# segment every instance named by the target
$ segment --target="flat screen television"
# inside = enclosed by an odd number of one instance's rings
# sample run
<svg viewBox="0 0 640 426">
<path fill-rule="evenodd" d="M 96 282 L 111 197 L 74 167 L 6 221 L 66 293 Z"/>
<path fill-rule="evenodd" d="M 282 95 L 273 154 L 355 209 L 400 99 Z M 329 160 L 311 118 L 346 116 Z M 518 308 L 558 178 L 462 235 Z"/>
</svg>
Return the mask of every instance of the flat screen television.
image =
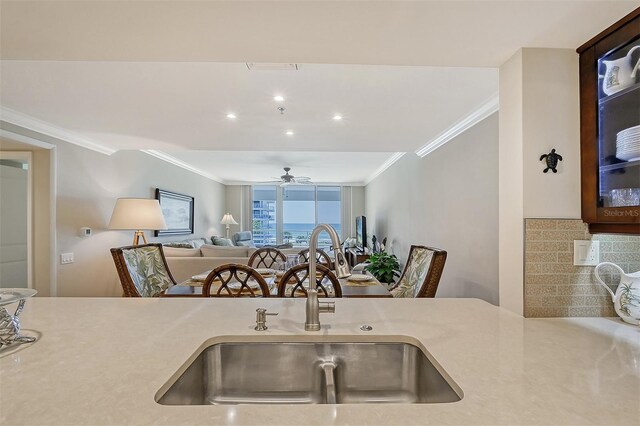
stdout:
<svg viewBox="0 0 640 426">
<path fill-rule="evenodd" d="M 357 216 L 356 219 L 356 247 L 359 251 L 363 252 L 367 245 L 366 221 L 366 216 Z"/>
</svg>

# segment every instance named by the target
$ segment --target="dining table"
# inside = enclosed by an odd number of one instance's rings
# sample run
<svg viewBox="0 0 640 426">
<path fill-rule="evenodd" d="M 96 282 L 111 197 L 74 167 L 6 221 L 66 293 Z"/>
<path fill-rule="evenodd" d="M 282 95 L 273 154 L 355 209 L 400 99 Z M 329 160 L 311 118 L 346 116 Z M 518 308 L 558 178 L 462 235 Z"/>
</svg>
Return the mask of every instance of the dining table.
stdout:
<svg viewBox="0 0 640 426">
<path fill-rule="evenodd" d="M 377 280 L 373 275 L 366 275 L 369 279 L 365 281 L 353 281 L 348 278 L 339 279 L 340 284 L 342 291 L 342 297 L 353 298 L 388 298 L 392 296 L 386 285 Z M 204 283 L 204 279 L 210 271 L 206 271 L 166 289 L 161 295 L 161 297 L 202 297 L 202 288 Z M 274 274 L 267 274 L 263 276 L 269 287 L 271 297 L 277 297 L 278 289 L 278 275 Z M 211 292 L 214 293 L 220 285 L 219 281 L 213 280 Z M 364 276 L 361 274 L 354 274 L 354 276 Z"/>
</svg>

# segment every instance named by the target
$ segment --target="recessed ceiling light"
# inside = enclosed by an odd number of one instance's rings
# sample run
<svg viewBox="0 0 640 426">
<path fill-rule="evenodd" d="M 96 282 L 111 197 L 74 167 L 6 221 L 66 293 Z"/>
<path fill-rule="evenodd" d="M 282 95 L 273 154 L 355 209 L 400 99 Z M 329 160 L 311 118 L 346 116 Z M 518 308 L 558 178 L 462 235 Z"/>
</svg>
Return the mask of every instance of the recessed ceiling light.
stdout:
<svg viewBox="0 0 640 426">
<path fill-rule="evenodd" d="M 333 120 L 340 121 L 338 120 L 342 120 L 343 117 L 341 115 L 337 114 L 333 116 Z"/>
<path fill-rule="evenodd" d="M 278 102 L 282 102 L 284 101 L 284 97 L 281 95 L 277 95 L 273 97 L 274 101 Z"/>
<path fill-rule="evenodd" d="M 292 130 L 288 130 L 284 133 L 289 136 L 295 135 L 294 134 L 294 132 Z"/>
<path fill-rule="evenodd" d="M 231 113 L 230 113 L 225 116 L 229 119 L 236 119 L 237 116 L 235 114 Z"/>
</svg>

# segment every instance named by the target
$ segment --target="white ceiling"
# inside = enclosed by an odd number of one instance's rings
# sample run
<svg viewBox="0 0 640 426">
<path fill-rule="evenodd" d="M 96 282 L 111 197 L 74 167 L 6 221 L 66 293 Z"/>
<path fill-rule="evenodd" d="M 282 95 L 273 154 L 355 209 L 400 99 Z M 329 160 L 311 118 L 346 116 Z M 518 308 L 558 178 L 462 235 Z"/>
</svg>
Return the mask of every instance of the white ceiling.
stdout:
<svg viewBox="0 0 640 426">
<path fill-rule="evenodd" d="M 521 47 L 574 48 L 640 5 L 639 1 L 372 1 L 127 1 L 0 1 L 0 105 L 77 134 L 80 139 L 115 149 L 157 149 L 227 181 L 261 180 L 279 175 L 281 166 L 291 165 L 295 173 L 309 175 L 317 181 L 361 182 L 367 179 L 394 152 L 414 151 L 482 104 L 498 91 L 498 67 Z M 300 71 L 247 71 L 244 62 L 300 62 Z M 278 115 L 272 96 L 284 94 L 286 115 Z M 338 123 L 330 118 L 337 112 L 345 117 Z M 234 122 L 225 117 L 229 111 L 239 116 Z M 288 128 L 296 132 L 292 138 L 283 134 Z"/>
<path fill-rule="evenodd" d="M 640 5 L 639 1 L 546 1 L 453 1 L 82 1 L 3 1 L 0 17 L 0 55 L 3 59 L 133 61 L 291 62 L 312 63 L 499 67 L 520 47 L 550 47 L 574 49 L 591 37 Z"/>
<path fill-rule="evenodd" d="M 265 151 L 261 152 L 249 152 L 229 151 L 221 152 L 199 151 L 173 151 L 167 153 L 173 157 L 185 162 L 198 169 L 216 177 L 228 184 L 269 181 L 284 174 L 283 167 L 288 166 L 292 168 L 290 174 L 297 176 L 309 176 L 314 183 L 334 183 L 358 185 L 364 184 L 367 178 L 371 177 L 390 157 L 390 153 L 371 152 L 361 153 L 300 152 Z"/>
<path fill-rule="evenodd" d="M 117 149 L 157 149 L 166 151 L 180 149 L 252 151 L 413 151 L 475 109 L 498 91 L 498 71 L 490 68 L 461 68 L 302 64 L 300 71 L 249 71 L 245 64 L 200 63 L 1 61 L 0 95 L 1 105 L 79 134 L 100 144 Z M 286 113 L 281 115 L 273 98 L 276 93 L 285 96 Z M 338 122 L 331 118 L 338 112 L 345 118 Z M 230 112 L 236 113 L 238 119 L 230 120 L 225 116 Z M 289 128 L 295 132 L 294 137 L 284 134 Z"/>
</svg>

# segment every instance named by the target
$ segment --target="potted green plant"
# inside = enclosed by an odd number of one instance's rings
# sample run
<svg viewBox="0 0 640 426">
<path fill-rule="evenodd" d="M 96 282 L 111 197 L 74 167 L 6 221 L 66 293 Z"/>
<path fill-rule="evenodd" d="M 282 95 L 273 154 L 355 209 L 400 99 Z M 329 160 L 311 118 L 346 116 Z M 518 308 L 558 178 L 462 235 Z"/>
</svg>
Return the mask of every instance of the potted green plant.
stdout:
<svg viewBox="0 0 640 426">
<path fill-rule="evenodd" d="M 400 266 L 396 256 L 385 252 L 379 252 L 371 255 L 368 261 L 369 264 L 364 268 L 368 271 L 377 279 L 381 282 L 388 283 L 393 283 L 396 277 L 400 275 Z"/>
</svg>

